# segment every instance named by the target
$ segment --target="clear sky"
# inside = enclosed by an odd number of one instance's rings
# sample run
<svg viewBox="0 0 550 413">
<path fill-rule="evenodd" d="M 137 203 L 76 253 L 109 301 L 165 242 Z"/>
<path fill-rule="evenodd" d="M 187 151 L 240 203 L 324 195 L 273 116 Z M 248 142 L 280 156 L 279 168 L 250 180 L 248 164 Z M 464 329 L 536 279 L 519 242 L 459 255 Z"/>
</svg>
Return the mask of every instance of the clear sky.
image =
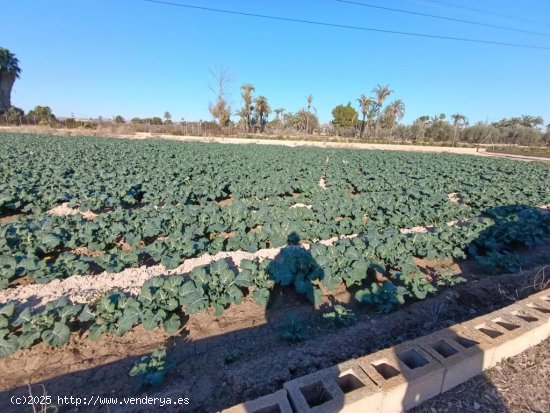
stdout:
<svg viewBox="0 0 550 413">
<path fill-rule="evenodd" d="M 280 107 L 293 112 L 306 105 L 306 95 L 312 94 L 322 123 L 330 121 L 332 107 L 352 101 L 353 106 L 359 94 L 368 93 L 377 84 L 389 84 L 395 92 L 389 99 L 401 98 L 406 104 L 406 123 L 422 115 L 463 113 L 473 121 L 497 120 L 503 117 L 527 114 L 542 116 L 550 123 L 550 50 L 525 49 L 324 27 L 209 12 L 149 3 L 142 0 L 19 0 L 2 2 L 2 23 L 0 27 L 0 46 L 9 48 L 19 59 L 23 71 L 13 90 L 11 103 L 27 111 L 38 104 L 49 105 L 58 116 L 109 117 L 120 114 L 127 118 L 158 116 L 169 110 L 175 120 L 209 120 L 208 103 L 215 97 L 209 87 L 213 82 L 209 69 L 222 64 L 230 69 L 233 81 L 229 93 L 235 111 L 241 104 L 239 86 L 247 81 L 255 85 L 257 94 L 265 95 L 273 109 Z M 550 36 L 529 34 L 367 8 L 330 0 L 167 0 L 177 3 L 348 25 L 550 47 Z M 428 0 L 355 0 L 361 2 L 550 34 L 550 0 L 441 0 L 444 4 Z M 449 3 L 516 17 L 509 18 L 453 7 Z"/>
</svg>

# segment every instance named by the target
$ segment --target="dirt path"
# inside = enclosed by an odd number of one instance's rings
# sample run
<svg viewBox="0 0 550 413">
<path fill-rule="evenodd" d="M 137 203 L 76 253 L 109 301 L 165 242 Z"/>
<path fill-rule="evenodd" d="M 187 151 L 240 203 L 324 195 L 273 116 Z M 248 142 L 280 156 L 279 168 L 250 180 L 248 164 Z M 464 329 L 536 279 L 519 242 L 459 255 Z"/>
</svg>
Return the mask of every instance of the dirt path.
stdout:
<svg viewBox="0 0 550 413">
<path fill-rule="evenodd" d="M 257 139 L 251 138 L 223 137 L 210 137 L 184 136 L 160 134 L 148 133 L 137 133 L 133 135 L 116 134 L 100 135 L 118 138 L 143 140 L 144 139 L 159 139 L 175 141 L 187 141 L 232 144 L 249 144 L 253 143 L 263 145 L 278 145 L 294 147 L 298 146 L 313 147 L 336 148 L 368 149 L 375 150 L 393 150 L 413 152 L 448 153 L 478 155 L 485 152 L 485 148 L 480 148 L 478 153 L 476 148 L 459 148 L 436 146 L 426 146 L 403 144 L 405 145 L 393 144 L 381 144 L 346 142 L 339 142 L 329 141 L 328 136 L 326 141 L 269 139 L 259 135 Z M 54 134 L 64 136 L 89 136 L 96 133 L 95 131 L 87 131 L 45 128 L 37 127 L 0 127 L 0 131 L 23 133 L 33 133 Z"/>
</svg>

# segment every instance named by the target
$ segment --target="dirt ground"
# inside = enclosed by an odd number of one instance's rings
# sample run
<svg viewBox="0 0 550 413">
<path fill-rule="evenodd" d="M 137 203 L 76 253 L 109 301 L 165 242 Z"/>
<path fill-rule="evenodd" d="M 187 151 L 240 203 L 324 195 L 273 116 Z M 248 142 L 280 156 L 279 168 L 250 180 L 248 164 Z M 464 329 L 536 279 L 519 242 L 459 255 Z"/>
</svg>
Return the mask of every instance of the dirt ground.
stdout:
<svg viewBox="0 0 550 413">
<path fill-rule="evenodd" d="M 72 129 L 56 129 L 40 126 L 22 126 L 16 127 L 0 126 L 0 131 L 22 133 L 35 133 L 50 134 L 62 136 L 106 136 L 127 139 L 158 139 L 182 141 L 209 142 L 236 144 L 252 144 L 279 145 L 295 147 L 300 146 L 335 148 L 344 148 L 374 150 L 392 150 L 412 152 L 447 153 L 462 154 L 505 158 L 530 162 L 550 162 L 550 158 L 542 157 L 486 152 L 486 146 L 482 145 L 478 148 L 431 146 L 427 145 L 397 144 L 382 144 L 349 142 L 349 138 L 327 137 L 325 141 L 319 140 L 298 140 L 279 139 L 260 136 L 256 139 L 252 138 L 225 137 L 168 135 L 145 132 L 132 135 L 123 134 L 103 133 L 99 134 L 95 131 Z"/>
<path fill-rule="evenodd" d="M 160 139 L 182 141 L 215 142 L 222 143 L 247 144 L 253 143 L 270 145 L 323 147 L 338 148 L 371 149 L 399 150 L 417 152 L 443 152 L 463 154 L 474 154 L 478 153 L 476 148 L 459 148 L 436 146 L 405 145 L 393 144 L 378 144 L 347 142 L 337 142 L 331 141 L 331 137 L 327 137 L 327 141 L 301 140 L 291 140 L 271 139 L 260 136 L 256 139 L 251 138 L 223 137 L 205 137 L 189 136 L 169 135 L 145 133 L 136 133 L 135 135 L 111 134 L 108 136 L 129 139 Z M 96 134 L 96 131 L 84 130 L 52 129 L 52 128 L 36 126 L 6 127 L 0 127 L 0 131 L 23 133 L 32 133 L 53 134 L 63 136 L 88 136 Z M 484 148 L 480 148 L 479 153 L 484 152 Z"/>
<path fill-rule="evenodd" d="M 391 314 L 377 314 L 352 300 L 352 294 L 343 289 L 325 297 L 325 302 L 346 302 L 358 315 L 358 322 L 351 327 L 338 329 L 326 323 L 321 316 L 325 308 L 315 309 L 291 289 L 276 288 L 271 305 L 266 309 L 257 305 L 248 297 L 243 304 L 229 307 L 220 318 L 211 313 L 192 314 L 179 335 L 167 338 L 161 330 L 147 331 L 139 327 L 122 337 L 107 336 L 97 343 L 75 333 L 68 345 L 56 350 L 42 344 L 0 360 L 0 411 L 8 413 L 26 411 L 10 403 L 11 396 L 28 394 L 26 383 L 32 383 L 34 393 L 41 392 L 37 384 L 42 384 L 51 396 L 71 396 L 88 397 L 92 395 L 126 397 L 150 396 L 161 397 L 190 397 L 191 404 L 183 409 L 164 407 L 162 412 L 211 412 L 279 390 L 285 381 L 423 335 L 508 305 L 542 287 L 548 280 L 548 267 L 543 274 L 541 266 L 549 262 L 548 244 L 530 253 L 529 259 L 534 268 L 521 273 L 488 277 L 471 262 L 460 262 L 462 274 L 469 282 L 442 291 L 430 299 L 408 304 Z M 136 380 L 127 374 L 138 357 L 162 346 L 168 347 L 168 359 L 175 364 L 161 388 L 136 389 Z M 299 315 L 310 338 L 299 345 L 281 341 L 276 329 L 290 314 Z M 106 407 L 84 407 L 59 406 L 59 412 L 107 412 Z M 156 412 L 159 407 L 118 406 L 109 412 Z"/>
<path fill-rule="evenodd" d="M 506 360 L 495 367 L 481 374 L 412 410 L 408 413 L 446 413 L 471 412 L 494 413 L 550 413 L 550 338 L 542 343 L 517 356 Z"/>
</svg>

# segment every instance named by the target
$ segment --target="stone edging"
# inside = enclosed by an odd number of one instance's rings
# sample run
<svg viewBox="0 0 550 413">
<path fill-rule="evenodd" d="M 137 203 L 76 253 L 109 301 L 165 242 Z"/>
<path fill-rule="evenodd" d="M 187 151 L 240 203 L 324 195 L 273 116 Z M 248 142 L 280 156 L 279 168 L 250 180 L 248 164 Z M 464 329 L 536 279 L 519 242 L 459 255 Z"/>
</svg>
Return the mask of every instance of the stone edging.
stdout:
<svg viewBox="0 0 550 413">
<path fill-rule="evenodd" d="M 333 413 L 340 412 L 399 413 L 412 408 L 470 379 L 507 358 L 512 357 L 540 343 L 550 336 L 550 290 L 544 290 L 505 308 L 447 328 L 436 332 L 357 359 L 352 359 L 337 365 L 284 383 L 283 389 L 269 395 L 243 403 L 223 411 L 222 413 Z"/>
</svg>

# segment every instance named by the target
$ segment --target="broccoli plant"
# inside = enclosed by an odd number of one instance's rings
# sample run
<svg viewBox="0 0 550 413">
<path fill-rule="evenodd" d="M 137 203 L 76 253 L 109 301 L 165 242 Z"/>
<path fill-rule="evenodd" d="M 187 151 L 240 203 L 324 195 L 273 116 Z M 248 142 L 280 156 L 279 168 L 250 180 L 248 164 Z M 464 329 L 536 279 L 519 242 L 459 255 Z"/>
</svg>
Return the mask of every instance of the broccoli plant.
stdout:
<svg viewBox="0 0 550 413">
<path fill-rule="evenodd" d="M 272 261 L 268 259 L 261 261 L 257 259 L 253 260 L 242 260 L 240 264 L 241 271 L 237 277 L 243 287 L 253 287 L 252 296 L 256 303 L 265 306 L 268 304 L 271 292 L 275 283 L 269 273 L 268 268 Z"/>
<path fill-rule="evenodd" d="M 450 287 L 461 283 L 466 282 L 466 279 L 455 273 L 451 270 L 447 270 L 439 271 L 437 278 L 437 285 L 439 286 Z"/>
<path fill-rule="evenodd" d="M 230 304 L 241 304 L 243 297 L 241 287 L 245 287 L 249 285 L 249 281 L 236 275 L 223 258 L 206 266 L 193 268 L 190 275 L 191 279 L 184 283 L 180 291 L 180 296 L 181 302 L 189 314 L 202 311 L 208 307 L 214 307 L 216 316 L 222 315 L 225 307 Z"/>
<path fill-rule="evenodd" d="M 411 258 L 404 260 L 400 260 L 397 266 L 399 270 L 391 272 L 395 281 L 397 281 L 403 285 L 413 297 L 422 300 L 426 298 L 427 294 L 435 292 L 436 289 L 427 278 L 425 274 L 423 274 Z"/>
<path fill-rule="evenodd" d="M 311 249 L 311 254 L 313 258 L 322 269 L 324 273 L 322 279 L 322 284 L 330 290 L 335 290 L 343 281 L 348 288 L 354 285 L 360 285 L 367 275 L 370 264 L 364 259 L 362 255 L 366 248 L 365 244 L 359 240 L 344 239 L 332 246 L 325 246 L 321 244 L 314 244 Z"/>
<path fill-rule="evenodd" d="M 33 314 L 28 307 L 21 312 L 13 323 L 14 328 L 20 327 L 19 348 L 25 349 L 30 347 L 40 340 L 52 346 L 58 347 L 65 344 L 69 341 L 71 329 L 76 324 L 77 318 L 82 309 L 82 305 L 73 305 L 64 296 L 55 301 L 47 303 L 42 311 Z"/>
<path fill-rule="evenodd" d="M 99 299 L 96 303 L 94 307 L 87 305 L 83 308 L 81 313 L 78 318 L 80 322 L 85 322 L 93 320 L 94 322 L 89 329 L 89 337 L 93 340 L 99 340 L 103 333 L 110 333 L 121 336 L 130 330 L 142 320 L 143 316 L 140 304 L 135 298 L 127 296 L 120 292 L 116 291 L 108 295 Z"/>
<path fill-rule="evenodd" d="M 337 304 L 333 307 L 333 311 L 327 312 L 322 315 L 325 320 L 333 322 L 337 326 L 350 326 L 354 324 L 357 320 L 357 318 L 353 310 L 347 308 L 339 304 Z"/>
<path fill-rule="evenodd" d="M 175 333 L 181 326 L 181 319 L 180 315 L 181 311 L 180 299 L 180 292 L 183 282 L 183 277 L 177 275 L 169 277 L 153 277 L 145 282 L 137 299 L 141 305 L 142 315 L 142 322 L 145 329 L 150 330 L 154 329 L 162 324 L 166 333 L 171 334 Z"/>
<path fill-rule="evenodd" d="M 476 261 L 483 267 L 493 274 L 497 274 L 505 272 L 514 273 L 519 271 L 521 267 L 525 263 L 523 258 L 517 254 L 506 251 L 501 252 L 495 251 L 491 251 L 484 255 L 476 256 Z"/>
<path fill-rule="evenodd" d="M 302 248 L 288 247 L 281 250 L 278 258 L 272 261 L 268 267 L 268 270 L 275 282 L 284 286 L 293 284 L 297 292 L 305 295 L 310 301 L 316 305 L 320 304 L 322 292 L 318 285 L 319 281 L 323 279 L 324 273 L 323 269 L 318 265 L 309 252 Z"/>
<path fill-rule="evenodd" d="M 404 303 L 404 297 L 407 293 L 407 290 L 401 286 L 395 286 L 392 282 L 388 281 L 380 285 L 377 283 L 372 283 L 370 289 L 359 290 L 356 294 L 355 297 L 358 301 L 367 303 L 372 305 L 382 312 L 389 312 L 399 305 Z"/>
<path fill-rule="evenodd" d="M 151 355 L 142 357 L 135 362 L 129 373 L 130 377 L 138 377 L 137 388 L 145 387 L 149 387 L 161 385 L 164 381 L 169 370 L 173 368 L 174 364 L 166 361 L 166 349 L 160 348 L 154 351 Z"/>
<path fill-rule="evenodd" d="M 240 355 L 240 353 L 236 350 L 231 350 L 227 352 L 226 352 L 224 356 L 224 363 L 227 364 L 231 364 L 237 361 Z"/>
<path fill-rule="evenodd" d="M 18 337 L 12 333 L 13 329 L 13 325 L 12 324 L 15 311 L 15 306 L 12 302 L 4 305 L 0 305 L 0 357 L 6 357 L 11 354 L 17 351 L 19 345 L 18 342 Z"/>
<path fill-rule="evenodd" d="M 302 321 L 298 317 L 294 315 L 290 315 L 286 321 L 279 326 L 277 330 L 279 335 L 284 341 L 288 341 L 292 343 L 297 343 L 305 340 L 309 338 L 309 335 Z"/>
</svg>

